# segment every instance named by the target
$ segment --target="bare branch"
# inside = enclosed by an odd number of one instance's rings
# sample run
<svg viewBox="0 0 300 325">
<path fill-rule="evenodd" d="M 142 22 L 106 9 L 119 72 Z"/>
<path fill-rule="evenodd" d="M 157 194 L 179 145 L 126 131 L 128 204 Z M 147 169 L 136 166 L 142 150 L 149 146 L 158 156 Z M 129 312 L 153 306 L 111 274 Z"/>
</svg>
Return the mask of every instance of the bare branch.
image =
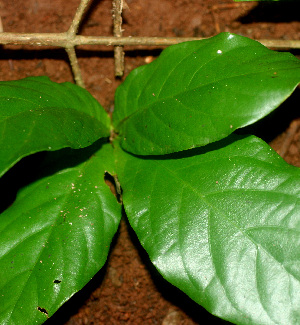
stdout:
<svg viewBox="0 0 300 325">
<path fill-rule="evenodd" d="M 82 78 L 81 71 L 79 66 L 78 61 L 74 47 L 66 47 L 65 49 L 68 55 L 70 62 L 71 66 L 75 81 L 77 85 L 83 87 L 81 88 L 85 88 L 85 86 Z"/>
<path fill-rule="evenodd" d="M 47 46 L 53 46 L 64 47 L 68 44 L 72 46 L 74 41 L 69 39 L 67 33 L 28 33 L 30 34 L 22 33 L 8 33 L 4 32 L 0 34 L 0 44 L 7 45 L 5 44 L 18 45 L 24 45 Z"/>
<path fill-rule="evenodd" d="M 68 32 L 70 35 L 75 36 L 77 33 L 85 11 L 88 5 L 90 0 L 81 0 L 81 1 L 76 12 Z"/>
<path fill-rule="evenodd" d="M 91 0 L 81 0 L 72 22 L 68 31 L 61 33 L 9 33 L 3 32 L 1 17 L 0 18 L 0 44 L 43 46 L 48 46 L 61 47 L 65 49 L 68 55 L 76 83 L 82 87 L 84 87 L 80 69 L 76 55 L 75 47 L 79 45 L 99 45 L 114 46 L 115 66 L 115 76 L 122 76 L 124 71 L 124 53 L 123 48 L 125 45 L 130 46 L 167 46 L 187 41 L 200 40 L 204 38 L 190 37 L 183 38 L 181 37 L 122 37 L 122 12 L 124 0 L 113 0 L 114 36 L 110 37 L 96 36 L 87 36 L 77 35 L 79 27 L 85 12 Z M 300 49 L 300 40 L 282 40 L 274 39 L 272 40 L 258 40 L 261 44 L 274 49 Z"/>
<path fill-rule="evenodd" d="M 84 88 L 84 83 L 82 77 L 81 72 L 76 54 L 75 49 L 75 45 L 70 44 L 73 39 L 75 38 L 77 33 L 85 11 L 89 3 L 89 0 L 81 0 L 74 17 L 72 21 L 71 25 L 68 31 L 65 35 L 68 36 L 69 40 L 64 44 L 64 46 L 69 58 L 72 70 L 76 84 Z"/>
<path fill-rule="evenodd" d="M 285 50 L 292 49 L 300 49 L 300 40 L 285 40 L 273 39 L 269 39 L 265 40 L 264 39 L 260 40 L 256 40 L 267 47 L 277 49 L 287 49 Z"/>
<path fill-rule="evenodd" d="M 32 33 L 28 34 L 20 33 L 4 33 L 6 32 L 0 34 L 0 44 L 27 45 L 52 46 L 65 47 L 69 47 L 81 45 L 105 45 L 110 46 L 123 45 L 134 46 L 132 45 L 155 46 L 166 46 L 176 44 L 181 42 L 199 40 L 204 38 L 190 37 L 121 37 L 87 36 L 77 35 L 71 40 L 66 33 Z M 258 40 L 259 42 L 268 47 L 276 49 L 300 49 L 300 40 L 283 40 L 272 39 L 268 40 Z"/>
<path fill-rule="evenodd" d="M 121 37 L 122 35 L 122 18 L 123 0 L 113 0 L 113 11 L 114 31 L 114 36 L 117 37 Z M 115 46 L 114 50 L 115 66 L 115 76 L 119 77 L 123 76 L 124 70 L 124 55 L 123 46 Z"/>
<path fill-rule="evenodd" d="M 0 17 L 0 33 L 4 32 L 3 31 L 3 26 L 1 16 Z"/>
</svg>

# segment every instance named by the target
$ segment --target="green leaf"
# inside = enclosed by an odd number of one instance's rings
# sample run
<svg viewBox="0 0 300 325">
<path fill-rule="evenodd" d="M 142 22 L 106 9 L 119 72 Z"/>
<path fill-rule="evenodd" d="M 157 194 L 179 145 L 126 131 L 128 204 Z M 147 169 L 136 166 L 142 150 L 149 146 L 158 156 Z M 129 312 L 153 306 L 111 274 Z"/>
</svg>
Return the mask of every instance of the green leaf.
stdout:
<svg viewBox="0 0 300 325">
<path fill-rule="evenodd" d="M 70 83 L 66 83 L 58 84 L 51 81 L 46 77 L 30 77 L 23 80 L 0 82 L 0 128 L 1 132 L 0 149 L 0 177 L 19 160 L 23 157 L 39 151 L 60 149 L 65 147 L 80 148 L 88 146 L 97 140 L 101 137 L 106 137 L 110 135 L 109 126 L 110 124 L 108 115 L 97 101 L 85 90 L 77 86 Z"/>
<path fill-rule="evenodd" d="M 30 185 L 19 193 L 13 205 L 0 216 L 0 324 L 24 325 L 29 324 L 41 324 L 49 317 L 67 300 L 87 283 L 104 264 L 106 260 L 110 244 L 119 224 L 121 213 L 121 208 L 109 188 L 104 182 L 104 174 L 107 170 L 113 173 L 115 168 L 112 156 L 113 151 L 110 145 L 105 145 L 89 159 L 73 167 L 63 169 L 51 176 L 43 178 Z M 86 154 L 86 148 L 76 152 L 77 158 Z"/>
<path fill-rule="evenodd" d="M 151 260 L 164 278 L 179 288 L 210 312 L 220 317 L 237 324 L 281 324 L 289 325 L 300 324 L 300 170 L 287 164 L 263 141 L 253 136 L 243 138 L 232 135 L 220 142 L 165 158 L 145 159 L 135 157 L 117 148 L 118 164 L 117 173 L 123 189 L 123 202 L 129 220 L 141 243 L 148 253 Z"/>
<path fill-rule="evenodd" d="M 163 51 L 160 57 L 149 65 L 143 66 L 131 72 L 123 84 L 119 86 L 116 92 L 115 111 L 113 115 L 113 121 L 116 131 L 121 135 L 121 147 L 134 154 L 147 155 L 165 154 L 201 146 L 221 139 L 227 136 L 237 129 L 255 122 L 271 112 L 291 94 L 300 81 L 300 61 L 288 53 L 282 53 L 271 51 L 258 42 L 244 37 L 228 33 L 223 33 L 205 40 L 181 43 L 170 47 Z"/>
</svg>

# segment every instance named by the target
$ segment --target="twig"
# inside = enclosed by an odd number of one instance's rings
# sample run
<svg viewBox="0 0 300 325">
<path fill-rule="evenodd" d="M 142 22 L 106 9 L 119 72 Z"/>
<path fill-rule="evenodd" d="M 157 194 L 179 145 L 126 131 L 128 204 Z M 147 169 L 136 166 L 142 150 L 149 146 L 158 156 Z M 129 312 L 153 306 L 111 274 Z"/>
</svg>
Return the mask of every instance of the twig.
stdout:
<svg viewBox="0 0 300 325">
<path fill-rule="evenodd" d="M 114 36 L 118 38 L 122 36 L 122 18 L 123 0 L 113 0 L 113 12 L 114 32 Z M 115 76 L 119 77 L 123 76 L 124 70 L 124 55 L 123 46 L 118 45 L 114 47 L 115 70 Z"/>
<path fill-rule="evenodd" d="M 215 14 L 221 9 L 234 9 L 241 6 L 242 5 L 246 4 L 244 3 L 238 2 L 240 3 L 228 3 L 212 5 L 211 8 L 211 12 L 215 25 L 215 29 L 217 34 L 221 32 L 220 24 L 219 23 L 218 15 Z"/>
<path fill-rule="evenodd" d="M 3 31 L 3 26 L 1 16 L 0 17 L 0 33 L 4 32 Z"/>
<path fill-rule="evenodd" d="M 69 47 L 81 45 L 108 45 L 106 46 L 126 45 L 130 46 L 134 45 L 157 46 L 166 46 L 176 44 L 181 42 L 199 40 L 204 38 L 190 37 L 130 37 L 90 36 L 77 35 L 72 39 L 70 39 L 67 33 L 32 33 L 28 34 L 22 33 L 7 33 L 5 32 L 0 34 L 0 44 L 27 45 L 50 46 L 65 47 Z M 300 49 L 300 40 L 280 40 L 274 39 L 264 40 L 262 39 L 257 41 L 268 47 L 276 49 Z"/>
<path fill-rule="evenodd" d="M 132 46 L 136 45 L 155 46 L 166 46 L 175 44 L 186 41 L 200 40 L 204 38 L 191 37 L 187 38 L 175 37 L 122 37 L 122 12 L 124 0 L 113 0 L 114 37 L 92 36 L 87 36 L 77 35 L 80 24 L 85 11 L 89 4 L 90 0 L 81 0 L 81 1 L 68 31 L 61 33 L 9 33 L 3 32 L 2 22 L 0 16 L 0 44 L 5 45 L 9 44 L 14 45 L 52 46 L 59 47 L 63 47 L 66 51 L 69 58 L 76 83 L 84 88 L 84 83 L 82 79 L 81 73 L 76 54 L 75 47 L 79 45 L 101 45 L 114 46 L 115 60 L 115 76 L 122 76 L 124 71 L 124 57 L 123 46 L 126 45 Z M 278 40 L 257 40 L 264 45 L 276 49 L 300 49 L 300 40 Z M 217 8 L 213 5 L 212 12 Z M 215 22 L 218 30 L 220 26 Z"/>
<path fill-rule="evenodd" d="M 82 0 L 79 5 L 76 12 L 69 29 L 67 33 L 65 34 L 68 38 L 68 42 L 66 42 L 64 47 L 68 55 L 72 70 L 76 84 L 84 88 L 84 83 L 82 77 L 81 72 L 76 54 L 75 47 L 75 45 L 69 44 L 75 39 L 81 22 L 85 11 L 89 3 L 89 0 Z"/>
<path fill-rule="evenodd" d="M 71 66 L 75 81 L 77 85 L 82 87 L 83 88 L 85 87 L 84 82 L 82 78 L 81 71 L 78 62 L 74 46 L 69 48 L 65 48 L 66 51 L 68 55 Z"/>
<path fill-rule="evenodd" d="M 85 12 L 90 0 L 81 0 L 79 7 L 78 7 L 68 32 L 70 35 L 74 35 L 74 37 L 77 33 L 81 22 L 83 17 L 84 13 Z"/>
<path fill-rule="evenodd" d="M 215 31 L 217 34 L 221 32 L 220 26 L 218 18 L 216 14 L 217 8 L 216 10 L 215 6 L 212 6 L 211 11 L 212 16 L 215 26 Z"/>
</svg>

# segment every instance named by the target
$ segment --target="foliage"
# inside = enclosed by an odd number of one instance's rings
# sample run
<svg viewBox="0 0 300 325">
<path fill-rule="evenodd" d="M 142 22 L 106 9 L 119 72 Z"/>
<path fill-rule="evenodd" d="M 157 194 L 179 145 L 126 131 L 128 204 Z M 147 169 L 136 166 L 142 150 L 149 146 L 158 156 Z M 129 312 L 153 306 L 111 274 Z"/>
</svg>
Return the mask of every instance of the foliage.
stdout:
<svg viewBox="0 0 300 325">
<path fill-rule="evenodd" d="M 300 202 L 300 170 L 286 163 L 262 140 L 254 136 L 238 135 L 234 131 L 258 121 L 279 106 L 293 91 L 300 81 L 300 62 L 290 54 L 273 52 L 255 41 L 229 33 L 223 33 L 207 40 L 183 43 L 167 48 L 156 61 L 133 71 L 117 90 L 112 125 L 103 108 L 84 90 L 68 83 L 57 84 L 44 77 L 39 77 L 0 83 L 2 136 L 1 141 L 0 169 L 4 185 L 17 181 L 14 177 L 21 158 L 41 151 L 45 154 L 34 156 L 38 162 L 26 183 L 21 186 L 16 198 L 0 215 L 0 324 L 41 324 L 75 293 L 82 288 L 105 263 L 110 244 L 120 221 L 122 208 L 104 181 L 104 175 L 111 174 L 122 188 L 122 200 L 129 221 L 154 265 L 166 280 L 176 286 L 213 314 L 237 324 L 300 324 Z"/>
</svg>

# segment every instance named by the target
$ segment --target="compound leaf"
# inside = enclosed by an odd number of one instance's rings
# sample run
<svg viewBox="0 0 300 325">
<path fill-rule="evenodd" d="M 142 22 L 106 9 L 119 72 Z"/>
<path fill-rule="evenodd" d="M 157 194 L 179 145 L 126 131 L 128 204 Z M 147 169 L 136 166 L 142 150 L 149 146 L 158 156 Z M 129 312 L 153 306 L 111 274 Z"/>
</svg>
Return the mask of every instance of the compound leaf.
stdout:
<svg viewBox="0 0 300 325">
<path fill-rule="evenodd" d="M 164 278 L 183 291 L 210 312 L 222 318 L 237 324 L 280 324 L 291 325 L 300 324 L 300 170 L 287 164 L 263 141 L 253 136 L 243 137 L 232 136 L 205 147 L 163 157 L 141 158 L 125 153 L 121 148 L 117 149 L 118 163 L 118 177 L 122 185 L 124 206 L 129 220 L 141 243 L 148 253 L 151 260 Z"/>
<path fill-rule="evenodd" d="M 270 113 L 290 95 L 300 81 L 300 61 L 288 53 L 281 53 L 270 50 L 258 42 L 244 37 L 228 33 L 223 33 L 209 39 L 178 44 L 170 47 L 163 51 L 159 58 L 150 64 L 138 68 L 131 72 L 123 84 L 117 88 L 115 100 L 115 111 L 113 115 L 113 123 L 121 138 L 121 145 L 125 150 L 135 154 L 144 155 L 154 155 L 170 153 L 201 146 L 221 139 L 227 136 L 237 129 L 253 123 Z"/>
<path fill-rule="evenodd" d="M 70 83 L 57 84 L 46 77 L 31 77 L 20 80 L 0 82 L 0 127 L 1 131 L 0 142 L 0 177 L 18 161 L 23 157 L 39 151 L 60 149 L 65 147 L 80 148 L 88 146 L 100 138 L 109 136 L 109 118 L 107 114 L 98 102 L 85 90 L 77 86 Z"/>
<path fill-rule="evenodd" d="M 24 325 L 29 324 L 41 324 L 49 317 L 67 300 L 87 283 L 104 264 L 106 260 L 110 244 L 119 224 L 121 213 L 121 207 L 118 203 L 103 179 L 105 171 L 115 172 L 111 145 L 105 145 L 89 159 L 73 167 L 63 169 L 51 176 L 43 178 L 25 188 L 19 193 L 15 202 L 0 217 L 0 324 Z M 85 153 L 86 148 L 75 152 L 77 156 Z"/>
</svg>

